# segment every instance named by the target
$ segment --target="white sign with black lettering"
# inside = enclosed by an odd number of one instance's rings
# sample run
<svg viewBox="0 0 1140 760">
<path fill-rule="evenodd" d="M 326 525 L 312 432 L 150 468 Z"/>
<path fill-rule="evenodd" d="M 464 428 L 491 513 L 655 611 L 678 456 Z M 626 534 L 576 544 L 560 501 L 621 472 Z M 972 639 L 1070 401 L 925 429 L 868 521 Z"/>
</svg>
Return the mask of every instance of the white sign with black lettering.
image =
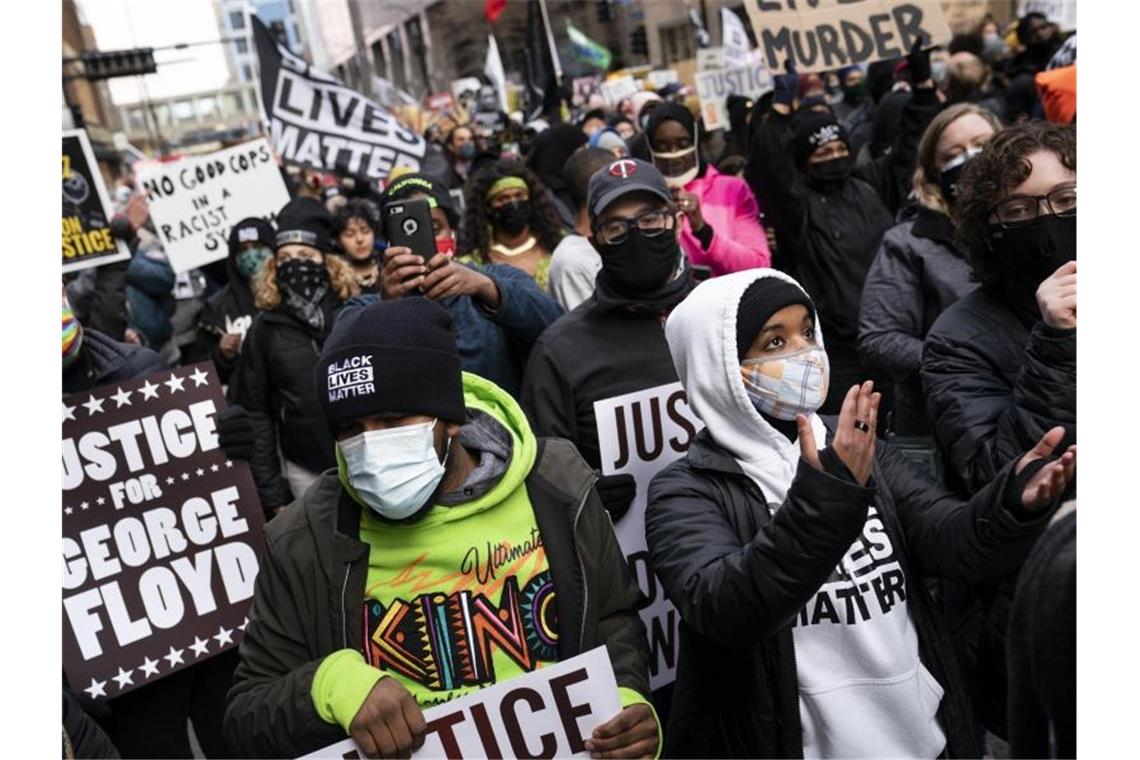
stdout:
<svg viewBox="0 0 1140 760">
<path fill-rule="evenodd" d="M 761 64 L 753 64 L 742 68 L 721 69 L 698 72 L 696 76 L 697 90 L 701 105 L 701 114 L 706 130 L 710 131 L 729 127 L 729 116 L 726 104 L 729 95 L 738 95 L 755 99 L 773 90 L 773 81 L 767 69 Z"/>
</svg>

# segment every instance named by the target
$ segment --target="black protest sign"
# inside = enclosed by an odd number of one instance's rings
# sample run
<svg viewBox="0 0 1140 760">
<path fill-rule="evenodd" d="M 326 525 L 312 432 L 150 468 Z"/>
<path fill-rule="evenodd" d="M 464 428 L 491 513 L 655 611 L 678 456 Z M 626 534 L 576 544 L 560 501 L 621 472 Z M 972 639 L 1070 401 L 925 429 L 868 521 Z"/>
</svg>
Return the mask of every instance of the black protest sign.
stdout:
<svg viewBox="0 0 1140 760">
<path fill-rule="evenodd" d="M 799 73 L 822 71 L 854 64 L 863 64 L 906 55 L 917 39 L 923 39 L 927 45 L 948 43 L 951 34 L 943 16 L 941 3 L 928 0 L 899 1 L 895 0 L 745 0 L 745 6 L 766 66 L 774 73 L 784 73 L 786 61 L 791 59 Z"/>
<path fill-rule="evenodd" d="M 273 147 L 285 162 L 377 180 L 385 179 L 395 167 L 407 167 L 418 171 L 427 148 L 422 137 L 405 128 L 386 108 L 346 86 L 333 76 L 317 70 L 276 42 L 256 16 L 252 16 L 254 42 L 259 61 L 261 101 Z"/>
<path fill-rule="evenodd" d="M 62 143 L 62 264 L 64 273 L 130 258 L 129 250 L 123 243 L 114 239 L 110 230 L 111 204 L 85 131 L 71 130 L 63 132 Z"/>
<path fill-rule="evenodd" d="M 217 444 L 215 420 L 225 401 L 212 363 L 207 362 L 70 396 L 63 400 L 63 663 L 72 688 L 98 700 L 116 697 L 238 645 L 244 630 L 262 548 L 263 513 L 246 463 L 228 460 Z"/>
</svg>

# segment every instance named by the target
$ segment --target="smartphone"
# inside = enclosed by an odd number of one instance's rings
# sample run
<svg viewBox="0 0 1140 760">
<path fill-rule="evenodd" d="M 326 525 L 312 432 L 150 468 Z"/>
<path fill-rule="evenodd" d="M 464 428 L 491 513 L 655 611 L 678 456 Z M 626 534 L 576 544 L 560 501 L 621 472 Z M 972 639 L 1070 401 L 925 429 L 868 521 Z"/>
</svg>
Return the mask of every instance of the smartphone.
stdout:
<svg viewBox="0 0 1140 760">
<path fill-rule="evenodd" d="M 385 235 L 389 246 L 405 246 L 428 262 L 437 253 L 429 203 L 424 199 L 410 199 L 391 202 L 385 205 L 383 212 Z"/>
</svg>

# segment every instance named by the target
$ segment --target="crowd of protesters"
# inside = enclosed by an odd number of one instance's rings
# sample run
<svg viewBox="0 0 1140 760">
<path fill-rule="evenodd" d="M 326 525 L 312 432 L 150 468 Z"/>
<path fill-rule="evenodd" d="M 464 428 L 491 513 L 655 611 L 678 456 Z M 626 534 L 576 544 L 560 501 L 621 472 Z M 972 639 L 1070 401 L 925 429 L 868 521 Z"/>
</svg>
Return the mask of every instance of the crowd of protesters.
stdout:
<svg viewBox="0 0 1140 760">
<path fill-rule="evenodd" d="M 1007 745 L 1015 757 L 1075 755 L 1076 182 L 1075 39 L 1033 12 L 1003 31 L 993 21 L 937 50 L 917 44 L 902 58 L 823 73 L 776 72 L 773 91 L 760 98 L 729 97 L 730 130 L 707 132 L 688 87 L 640 92 L 610 108 L 593 98 L 561 122 L 558 112 L 524 123 L 481 90 L 472 121 L 429 130 L 424 167 L 382 181 L 282 169 L 292 196 L 274 220 L 237 220 L 225 259 L 176 277 L 129 177 L 115 191 L 114 231 L 132 256 L 63 281 L 63 392 L 69 394 L 209 359 L 228 391 L 217 429 L 228 456 L 248 460 L 266 518 L 266 547 L 241 648 L 100 704 L 64 685 L 65 744 L 78 756 L 191 757 L 188 721 L 205 756 L 296 757 L 351 736 L 367 756 L 406 757 L 424 742 L 424 708 L 605 644 L 615 672 L 623 709 L 586 738 L 592 757 L 980 757 Z M 533 558 L 511 583 L 554 589 L 547 642 L 532 642 L 525 658 L 487 652 L 486 673 L 460 682 L 389 667 L 369 643 L 380 613 L 408 592 L 392 580 L 415 565 L 418 595 L 447 594 L 468 545 L 523 545 L 536 534 Z M 614 534 L 638 490 L 631 475 L 602 475 L 595 402 L 679 381 L 703 427 L 684 456 L 650 484 L 644 525 L 652 567 L 681 619 L 676 681 L 664 697 L 651 691 L 642 596 Z M 434 250 L 388 245 L 381 218 L 388 203 L 414 200 L 429 204 Z M 330 367 L 366 356 L 374 382 L 358 395 L 329 393 Z M 894 568 L 867 584 L 859 576 L 891 562 Z"/>
</svg>

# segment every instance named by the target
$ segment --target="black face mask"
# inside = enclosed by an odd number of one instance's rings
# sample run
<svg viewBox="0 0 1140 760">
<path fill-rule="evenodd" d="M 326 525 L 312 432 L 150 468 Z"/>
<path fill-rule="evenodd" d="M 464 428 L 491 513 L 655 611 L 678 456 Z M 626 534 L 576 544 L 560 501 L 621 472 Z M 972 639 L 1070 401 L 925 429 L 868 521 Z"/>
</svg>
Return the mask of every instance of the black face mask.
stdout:
<svg viewBox="0 0 1140 760">
<path fill-rule="evenodd" d="M 807 182 L 814 189 L 827 191 L 833 189 L 843 184 L 849 176 L 854 166 L 854 157 L 849 155 L 844 157 L 831 159 L 827 161 L 807 166 Z"/>
<path fill-rule="evenodd" d="M 953 206 L 956 202 L 958 194 L 958 183 L 963 167 L 979 153 L 981 149 L 971 150 L 949 162 L 948 166 L 939 173 L 939 182 L 943 197 L 949 205 Z"/>
<path fill-rule="evenodd" d="M 1076 259 L 1076 216 L 1064 217 L 1044 215 L 1027 224 L 1008 229 L 995 225 L 990 225 L 990 248 L 998 259 L 1005 280 L 1035 291 L 1038 286 L 1064 264 Z"/>
<path fill-rule="evenodd" d="M 530 212 L 529 201 L 517 200 L 505 205 L 492 212 L 491 217 L 492 222 L 495 227 L 509 235 L 517 235 L 528 227 Z"/>
<path fill-rule="evenodd" d="M 602 268 L 613 285 L 622 292 L 632 296 L 649 295 L 657 292 L 666 284 L 678 264 L 679 252 L 677 238 L 674 230 L 667 230 L 653 237 L 647 237 L 635 229 L 629 232 L 625 240 L 617 244 L 603 244 L 595 240 L 602 262 Z"/>
</svg>

